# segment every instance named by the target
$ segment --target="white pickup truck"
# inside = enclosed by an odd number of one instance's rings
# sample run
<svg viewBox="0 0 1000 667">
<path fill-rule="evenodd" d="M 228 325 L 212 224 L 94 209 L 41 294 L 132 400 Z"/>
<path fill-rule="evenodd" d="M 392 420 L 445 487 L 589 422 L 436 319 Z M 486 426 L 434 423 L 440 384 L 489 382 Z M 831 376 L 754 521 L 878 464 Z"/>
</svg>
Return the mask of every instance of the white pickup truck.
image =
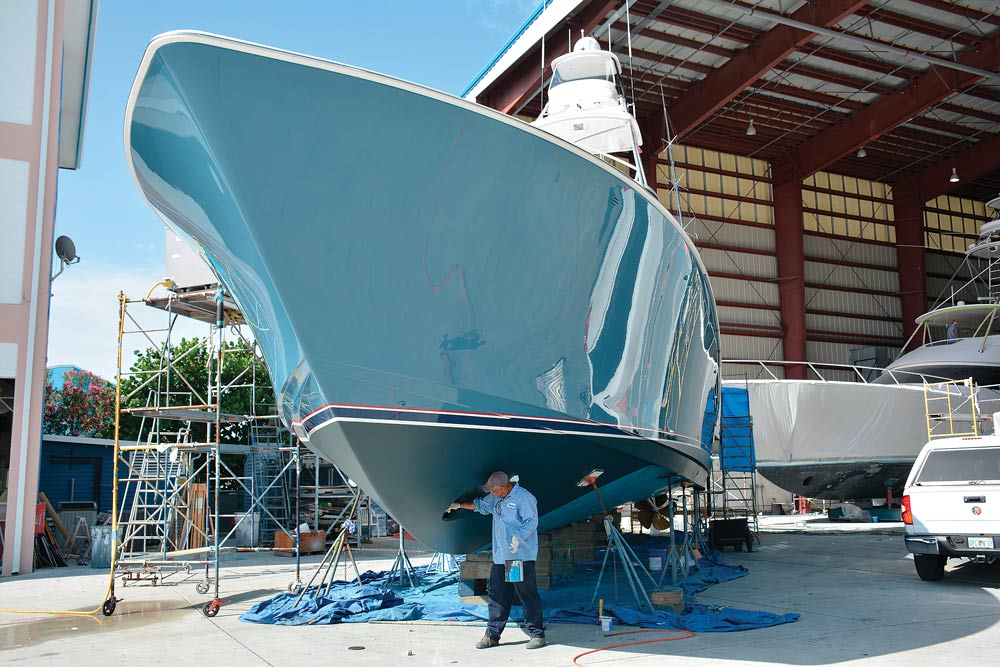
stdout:
<svg viewBox="0 0 1000 667">
<path fill-rule="evenodd" d="M 906 548 L 912 554 L 918 576 L 925 581 L 941 580 L 948 557 L 964 557 L 992 563 L 1000 557 L 1000 436 L 941 438 L 927 443 L 918 455 L 906 483 L 902 501 Z"/>
</svg>

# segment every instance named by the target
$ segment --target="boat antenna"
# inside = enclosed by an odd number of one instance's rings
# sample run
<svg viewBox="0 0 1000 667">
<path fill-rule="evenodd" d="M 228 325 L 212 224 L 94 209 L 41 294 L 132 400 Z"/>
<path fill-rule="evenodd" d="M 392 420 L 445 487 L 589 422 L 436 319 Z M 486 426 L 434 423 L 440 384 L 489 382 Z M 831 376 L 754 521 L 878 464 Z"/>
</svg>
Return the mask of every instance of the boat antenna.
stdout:
<svg viewBox="0 0 1000 667">
<path fill-rule="evenodd" d="M 544 97 L 545 77 L 545 33 L 543 32 L 541 39 L 541 59 L 540 82 L 540 87 L 539 96 L 540 104 L 539 117 L 541 117 L 545 109 Z"/>
<path fill-rule="evenodd" d="M 678 189 L 678 184 L 673 153 L 673 146 L 674 142 L 671 132 L 669 120 L 662 83 L 660 81 L 659 88 L 667 142 L 667 151 L 669 163 L 670 177 L 672 187 L 671 190 L 675 205 L 678 222 L 681 225 L 682 229 L 686 229 L 683 216 Z"/>
<path fill-rule="evenodd" d="M 626 20 L 629 64 L 629 84 L 632 103 L 633 113 L 636 113 L 635 105 L 634 76 L 632 49 L 631 29 L 630 10 L 630 3 L 626 0 L 625 6 L 626 12 Z"/>
</svg>

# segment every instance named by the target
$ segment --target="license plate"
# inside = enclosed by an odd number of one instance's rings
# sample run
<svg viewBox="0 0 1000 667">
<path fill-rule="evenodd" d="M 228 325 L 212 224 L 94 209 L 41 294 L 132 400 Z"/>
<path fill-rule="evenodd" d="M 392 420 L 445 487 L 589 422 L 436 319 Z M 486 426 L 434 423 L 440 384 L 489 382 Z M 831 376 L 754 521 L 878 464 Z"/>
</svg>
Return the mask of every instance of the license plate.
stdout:
<svg viewBox="0 0 1000 667">
<path fill-rule="evenodd" d="M 994 549 L 994 537 L 968 537 L 968 546 L 972 549 Z"/>
</svg>

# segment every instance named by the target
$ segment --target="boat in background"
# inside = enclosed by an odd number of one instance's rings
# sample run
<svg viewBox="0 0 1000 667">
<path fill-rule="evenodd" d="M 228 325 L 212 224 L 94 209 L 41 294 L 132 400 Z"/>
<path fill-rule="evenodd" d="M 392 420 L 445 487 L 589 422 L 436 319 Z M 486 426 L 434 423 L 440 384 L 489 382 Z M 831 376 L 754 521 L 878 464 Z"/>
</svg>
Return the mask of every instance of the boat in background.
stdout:
<svg viewBox="0 0 1000 667">
<path fill-rule="evenodd" d="M 752 416 L 758 471 L 771 482 L 791 493 L 817 499 L 843 500 L 885 497 L 889 488 L 899 492 L 920 447 L 928 440 L 928 422 L 926 418 L 924 380 L 932 383 L 940 380 L 897 372 L 897 384 L 867 382 L 865 375 L 876 369 L 828 364 L 807 364 L 811 378 L 806 380 L 788 380 L 777 377 L 766 366 L 797 366 L 799 362 L 725 361 L 726 365 L 747 365 L 750 372 L 763 369 L 764 378 L 745 380 L 726 380 L 723 385 L 747 388 Z M 968 391 L 960 387 L 937 387 L 934 395 L 952 395 L 956 407 L 969 406 Z M 849 370 L 860 379 L 856 382 L 827 379 L 827 375 L 842 375 Z M 951 426 L 959 430 L 971 429 L 969 419 L 960 419 Z M 931 428 L 943 435 L 948 425 L 942 421 L 931 423 Z"/>
<path fill-rule="evenodd" d="M 494 469 L 514 474 L 537 497 L 542 531 L 594 514 L 601 509 L 594 492 L 575 485 L 589 471 L 602 468 L 601 493 L 609 505 L 648 497 L 674 479 L 707 485 L 711 434 L 718 411 L 719 345 L 716 310 L 709 280 L 693 243 L 630 166 L 638 181 L 620 169 L 630 158 L 604 154 L 633 122 L 600 120 L 582 149 L 540 128 L 467 101 L 361 69 L 218 36 L 179 31 L 154 37 L 142 60 L 125 114 L 125 147 L 136 183 L 156 212 L 203 249 L 223 285 L 235 297 L 267 360 L 282 418 L 313 451 L 334 462 L 419 540 L 436 551 L 470 552 L 490 542 L 490 522 L 466 512 L 445 513 L 451 502 L 482 494 L 481 484 Z M 551 101 L 587 92 L 596 63 L 615 72 L 616 59 L 584 39 L 582 48 L 560 59 L 549 95 Z M 563 111 L 550 106 L 540 125 L 556 132 Z M 598 83 L 604 100 L 615 76 Z"/>
<path fill-rule="evenodd" d="M 901 371 L 957 379 L 971 378 L 979 386 L 1000 386 L 1000 196 L 986 203 L 995 217 L 981 226 L 978 239 L 970 245 L 956 274 L 965 268 L 971 278 L 956 289 L 950 289 L 933 309 L 917 318 L 917 328 L 903 349 L 909 347 L 914 339 L 922 342 L 919 347 L 902 355 L 887 367 L 885 373 L 875 382 L 892 383 L 894 375 Z M 948 333 L 953 322 L 955 326 L 952 336 Z"/>
<path fill-rule="evenodd" d="M 928 438 L 992 430 L 992 413 L 1000 409 L 1000 228 L 1000 197 L 987 203 L 994 212 L 994 219 L 982 225 L 978 239 L 967 250 L 963 263 L 971 279 L 949 293 L 938 306 L 919 317 L 911 340 L 921 340 L 922 346 L 900 356 L 883 370 L 796 362 L 724 362 L 728 364 L 752 364 L 764 369 L 769 377 L 748 381 L 759 471 L 763 476 L 793 494 L 822 499 L 856 499 L 884 497 L 888 489 L 899 493 L 915 459 Z M 806 365 L 813 380 L 779 380 L 766 366 L 780 365 Z M 826 380 L 822 373 L 836 368 L 851 369 L 858 382 Z M 972 379 L 974 390 L 959 385 L 937 386 L 944 382 Z M 925 400 L 925 385 L 932 396 L 929 406 Z M 879 374 L 869 383 L 867 379 L 875 370 Z M 945 405 L 951 397 L 951 410 L 942 409 Z M 954 321 L 951 337 L 947 332 Z"/>
</svg>

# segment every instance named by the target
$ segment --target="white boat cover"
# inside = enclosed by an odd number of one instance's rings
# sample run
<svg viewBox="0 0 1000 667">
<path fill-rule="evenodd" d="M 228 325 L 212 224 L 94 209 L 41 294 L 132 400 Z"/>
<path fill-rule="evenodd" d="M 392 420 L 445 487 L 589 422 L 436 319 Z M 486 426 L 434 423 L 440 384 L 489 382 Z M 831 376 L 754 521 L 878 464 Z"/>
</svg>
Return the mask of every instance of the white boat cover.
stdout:
<svg viewBox="0 0 1000 667">
<path fill-rule="evenodd" d="M 921 385 L 882 385 L 846 382 L 795 380 L 758 380 L 749 382 L 750 409 L 753 418 L 758 467 L 820 463 L 875 462 L 879 463 L 912 461 L 927 439 L 924 393 Z"/>
</svg>

